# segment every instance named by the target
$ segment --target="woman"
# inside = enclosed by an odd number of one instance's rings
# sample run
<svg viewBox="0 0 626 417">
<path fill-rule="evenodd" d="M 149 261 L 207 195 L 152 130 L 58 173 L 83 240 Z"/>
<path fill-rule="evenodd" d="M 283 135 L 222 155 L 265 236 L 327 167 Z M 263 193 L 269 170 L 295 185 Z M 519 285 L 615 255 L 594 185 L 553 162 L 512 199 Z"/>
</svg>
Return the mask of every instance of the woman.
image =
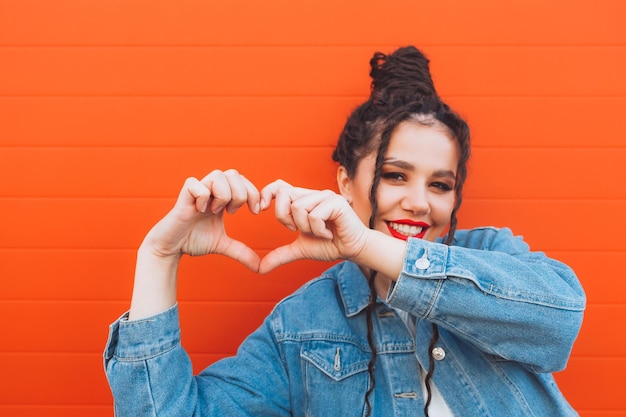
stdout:
<svg viewBox="0 0 626 417">
<path fill-rule="evenodd" d="M 456 232 L 456 213 L 460 204 L 469 150 L 469 131 L 465 122 L 438 99 L 428 72 L 428 61 L 412 46 L 389 55 L 375 54 L 371 62 L 372 94 L 349 118 L 332 158 L 339 162 L 337 178 L 340 193 L 297 188 L 278 180 L 259 190 L 235 170 L 212 172 L 201 180 L 187 179 L 173 209 L 149 232 L 139 250 L 131 310 L 112 325 L 104 362 L 119 416 L 504 416 L 576 416 L 557 388 L 551 373 L 564 368 L 581 324 L 585 300 L 579 283 L 570 268 L 530 249 L 507 229 L 485 228 Z M 254 271 L 264 273 L 296 259 L 344 260 L 278 304 L 262 325 L 245 340 L 234 357 L 219 361 L 194 378 L 188 356 L 180 345 L 176 291 L 176 271 L 181 255 L 221 254 L 235 258 Z M 267 209 L 274 200 L 276 219 L 299 235 L 293 243 L 274 250 L 261 260 L 249 247 L 228 237 L 223 224 L 224 211 L 232 213 L 245 204 L 255 214 Z"/>
</svg>

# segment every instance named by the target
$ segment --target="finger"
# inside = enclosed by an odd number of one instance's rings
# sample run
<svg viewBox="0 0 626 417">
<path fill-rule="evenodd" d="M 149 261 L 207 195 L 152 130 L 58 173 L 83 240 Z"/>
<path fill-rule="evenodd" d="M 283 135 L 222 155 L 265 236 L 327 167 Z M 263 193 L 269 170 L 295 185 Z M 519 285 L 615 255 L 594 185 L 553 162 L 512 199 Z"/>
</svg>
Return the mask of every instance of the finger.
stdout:
<svg viewBox="0 0 626 417">
<path fill-rule="evenodd" d="M 302 256 L 298 256 L 296 251 L 294 251 L 293 244 L 282 246 L 274 249 L 261 259 L 258 272 L 264 274 L 269 272 L 275 269 L 280 266 L 303 258 Z"/>
<path fill-rule="evenodd" d="M 211 195 L 211 193 L 209 189 L 197 179 L 193 177 L 189 177 L 185 181 L 184 185 L 175 204 L 185 206 L 195 206 L 196 210 L 201 212 L 205 212 Z"/>
<path fill-rule="evenodd" d="M 233 169 L 230 169 L 226 171 L 225 170 L 224 175 L 230 188 L 231 199 L 226 205 L 226 211 L 232 214 L 247 201 L 247 187 L 243 179 L 243 176 Z"/>
<path fill-rule="evenodd" d="M 260 204 L 260 209 L 265 210 L 270 207 L 271 201 L 274 200 L 277 194 L 280 189 L 289 188 L 293 188 L 293 186 L 285 181 L 280 179 L 279 179 L 265 186 L 261 191 L 260 195 L 261 199 Z"/>
<path fill-rule="evenodd" d="M 245 177 L 241 176 L 242 179 L 246 188 L 247 198 L 247 203 L 250 211 L 255 214 L 259 214 L 260 210 L 261 210 L 260 205 L 260 194 L 257 188 Z"/>
<path fill-rule="evenodd" d="M 221 254 L 222 254 L 236 260 L 254 272 L 258 272 L 259 270 L 260 258 L 251 248 L 239 241 L 226 237 L 225 247 Z"/>
<path fill-rule="evenodd" d="M 317 237 L 328 239 L 332 239 L 333 235 L 332 231 L 327 227 L 327 217 L 319 211 L 319 206 L 309 213 L 308 219 L 310 231 L 311 234 Z"/>
<path fill-rule="evenodd" d="M 349 208 L 348 204 L 343 197 L 329 190 L 320 192 L 321 199 L 317 205 L 309 211 L 309 222 L 312 234 L 316 236 L 331 239 L 333 238 L 332 227 L 344 209 Z"/>
<path fill-rule="evenodd" d="M 222 211 L 231 200 L 231 188 L 226 177 L 222 171 L 215 170 L 202 179 L 202 183 L 211 191 L 211 197 L 207 206 L 207 211 L 211 211 L 212 213 L 217 214 Z"/>
<path fill-rule="evenodd" d="M 333 210 L 334 201 L 338 198 L 337 194 L 329 190 L 324 190 L 301 196 L 292 203 L 292 210 L 296 225 L 302 232 L 308 233 L 318 237 L 332 239 L 332 233 L 327 226 L 327 221 Z"/>
<path fill-rule="evenodd" d="M 278 192 L 274 195 L 275 205 L 275 216 L 277 220 L 291 231 L 296 231 L 297 227 L 292 213 L 292 196 L 290 192 L 283 188 L 277 191 Z"/>
<path fill-rule="evenodd" d="M 308 199 L 298 198 L 291 202 L 290 209 L 292 218 L 296 228 L 303 233 L 311 234 L 311 227 L 309 221 L 309 210 L 311 210 L 313 206 L 302 201 L 305 200 L 310 200 Z"/>
</svg>

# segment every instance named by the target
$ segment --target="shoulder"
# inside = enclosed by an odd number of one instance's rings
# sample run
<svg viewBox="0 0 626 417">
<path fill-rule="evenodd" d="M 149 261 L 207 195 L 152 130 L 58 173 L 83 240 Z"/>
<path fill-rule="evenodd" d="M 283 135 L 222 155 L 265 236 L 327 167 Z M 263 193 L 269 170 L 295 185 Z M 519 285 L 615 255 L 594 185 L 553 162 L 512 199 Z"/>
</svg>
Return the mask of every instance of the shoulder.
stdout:
<svg viewBox="0 0 626 417">
<path fill-rule="evenodd" d="M 323 272 L 322 274 L 308 281 L 295 291 L 278 302 L 274 308 L 273 313 L 277 310 L 288 310 L 304 303 L 309 303 L 321 296 L 326 298 L 336 292 L 338 275 L 336 269 L 341 265 L 336 265 Z"/>
<path fill-rule="evenodd" d="M 303 302 L 307 302 L 311 299 L 315 299 L 319 296 L 328 296 L 337 292 L 339 276 L 343 267 L 343 262 L 326 270 L 319 276 L 308 281 L 294 292 L 280 301 L 275 308 L 290 308 Z"/>
<path fill-rule="evenodd" d="M 460 230 L 456 231 L 452 245 L 466 248 L 493 251 L 514 252 L 528 252 L 529 248 L 522 236 L 514 235 L 511 229 L 507 227 L 501 228 L 489 226 Z"/>
<path fill-rule="evenodd" d="M 283 299 L 276 305 L 268 318 L 277 339 L 294 338 L 302 339 L 313 335 L 323 331 L 333 333 L 345 327 L 347 318 L 345 308 L 341 295 L 339 280 L 340 273 L 344 266 L 343 262 L 326 271 L 321 275 L 305 284 L 292 294 Z"/>
</svg>

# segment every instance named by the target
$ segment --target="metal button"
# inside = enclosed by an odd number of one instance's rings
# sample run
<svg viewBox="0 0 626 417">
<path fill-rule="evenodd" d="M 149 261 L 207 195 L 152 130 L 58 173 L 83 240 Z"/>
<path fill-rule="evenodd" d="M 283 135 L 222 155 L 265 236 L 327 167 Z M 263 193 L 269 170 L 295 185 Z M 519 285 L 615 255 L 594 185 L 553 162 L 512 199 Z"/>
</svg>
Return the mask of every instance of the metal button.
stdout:
<svg viewBox="0 0 626 417">
<path fill-rule="evenodd" d="M 440 361 L 444 359 L 446 354 L 444 349 L 440 347 L 435 347 L 432 351 L 432 355 L 435 360 Z"/>
<path fill-rule="evenodd" d="M 334 360 L 334 370 L 338 372 L 339 371 L 341 370 L 341 364 L 340 349 L 338 346 L 336 349 L 336 352 Z"/>
<path fill-rule="evenodd" d="M 407 392 L 403 393 L 398 393 L 394 394 L 395 399 L 396 398 L 411 399 L 415 399 L 419 397 L 418 393 L 416 392 Z"/>
<path fill-rule="evenodd" d="M 430 265 L 430 261 L 428 260 L 426 252 L 425 252 L 423 256 L 415 261 L 415 267 L 420 270 L 424 270 L 428 269 Z"/>
</svg>

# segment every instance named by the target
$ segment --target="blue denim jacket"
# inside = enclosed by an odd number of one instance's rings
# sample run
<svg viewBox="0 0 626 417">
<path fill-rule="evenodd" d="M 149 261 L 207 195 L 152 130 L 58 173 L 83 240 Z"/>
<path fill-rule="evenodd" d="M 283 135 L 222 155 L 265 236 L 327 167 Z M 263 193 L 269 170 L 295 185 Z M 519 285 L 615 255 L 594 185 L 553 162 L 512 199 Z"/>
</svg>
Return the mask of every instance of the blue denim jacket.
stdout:
<svg viewBox="0 0 626 417">
<path fill-rule="evenodd" d="M 377 303 L 373 321 L 375 343 L 378 353 L 375 371 L 375 389 L 371 398 L 374 416 L 423 416 L 423 401 L 419 365 L 428 368 L 432 323 L 439 325 L 438 353 L 433 380 L 455 416 L 525 416 L 548 417 L 577 415 L 560 393 L 550 372 L 564 369 L 581 325 L 586 296 L 571 269 L 539 252 L 530 252 L 527 245 L 507 229 L 484 228 L 457 232 L 454 247 L 410 238 L 402 272 L 385 301 Z M 368 344 L 365 311 L 369 296 L 368 285 L 357 265 L 348 261 L 334 266 L 279 303 L 260 327 L 241 344 L 236 356 L 218 361 L 195 377 L 188 356 L 181 346 L 177 307 L 150 318 L 130 322 L 123 317 L 111 325 L 105 356 L 105 369 L 113 393 L 117 417 L 165 416 L 364 416 L 365 395 L 370 383 L 367 369 L 371 354 Z M 416 321 L 415 337 L 394 309 L 408 311 Z"/>
</svg>

